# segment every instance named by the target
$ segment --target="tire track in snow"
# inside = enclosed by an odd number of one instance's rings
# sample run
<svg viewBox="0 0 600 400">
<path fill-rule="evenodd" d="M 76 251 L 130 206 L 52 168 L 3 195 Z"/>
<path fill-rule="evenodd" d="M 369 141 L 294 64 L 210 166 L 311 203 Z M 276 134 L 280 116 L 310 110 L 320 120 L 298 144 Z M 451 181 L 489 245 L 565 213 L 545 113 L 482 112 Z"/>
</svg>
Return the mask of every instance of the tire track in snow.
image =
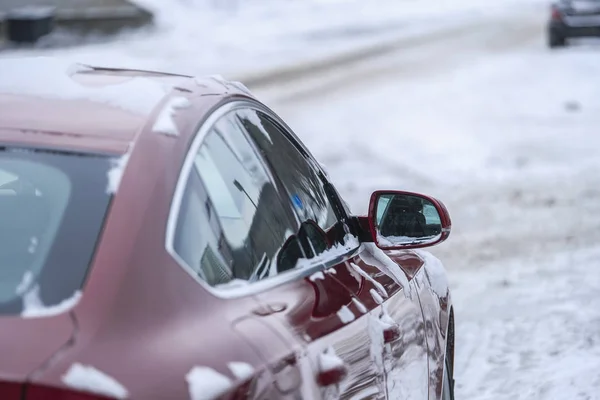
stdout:
<svg viewBox="0 0 600 400">
<path fill-rule="evenodd" d="M 535 40 L 539 40 L 541 29 L 539 18 L 533 19 L 527 15 L 519 18 L 512 15 L 499 17 L 491 20 L 481 20 L 455 28 L 444 30 L 434 35 L 425 35 L 423 40 L 414 40 L 399 48 L 393 53 L 366 59 L 360 62 L 338 67 L 332 71 L 280 84 L 272 92 L 264 88 L 255 90 L 260 97 L 265 99 L 276 107 L 292 106 L 297 104 L 347 92 L 360 90 L 361 86 L 375 84 L 387 79 L 407 79 L 434 75 L 438 72 L 446 72 L 466 62 L 471 62 L 476 59 L 525 47 Z"/>
</svg>

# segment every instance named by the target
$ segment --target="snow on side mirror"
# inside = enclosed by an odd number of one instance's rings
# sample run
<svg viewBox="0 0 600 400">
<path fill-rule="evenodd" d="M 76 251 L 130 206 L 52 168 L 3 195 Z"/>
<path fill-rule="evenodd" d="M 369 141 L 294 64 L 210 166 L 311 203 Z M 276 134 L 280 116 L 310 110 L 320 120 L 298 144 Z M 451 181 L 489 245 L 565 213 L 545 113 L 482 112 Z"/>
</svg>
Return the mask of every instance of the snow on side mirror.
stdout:
<svg viewBox="0 0 600 400">
<path fill-rule="evenodd" d="M 450 234 L 451 224 L 449 213 L 442 202 L 431 197 L 416 193 L 397 191 L 377 191 L 372 194 L 369 209 L 369 225 L 376 245 L 383 250 L 395 250 L 417 248 L 432 246 L 446 240 Z"/>
</svg>

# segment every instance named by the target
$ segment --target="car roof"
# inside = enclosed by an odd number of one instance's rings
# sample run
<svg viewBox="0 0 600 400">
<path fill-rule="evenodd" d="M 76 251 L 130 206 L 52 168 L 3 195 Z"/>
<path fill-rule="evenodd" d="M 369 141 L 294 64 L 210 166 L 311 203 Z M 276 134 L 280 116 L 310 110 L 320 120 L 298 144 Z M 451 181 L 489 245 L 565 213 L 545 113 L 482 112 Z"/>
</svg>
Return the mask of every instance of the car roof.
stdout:
<svg viewBox="0 0 600 400">
<path fill-rule="evenodd" d="M 194 78 L 190 76 L 151 71 L 97 67 L 69 62 L 49 57 L 33 57 L 29 58 L 0 58 L 0 142 L 34 146 L 49 146 L 98 152 L 124 154 L 130 145 L 169 94 L 177 88 L 190 93 L 224 95 L 231 92 L 230 87 L 216 77 Z"/>
</svg>

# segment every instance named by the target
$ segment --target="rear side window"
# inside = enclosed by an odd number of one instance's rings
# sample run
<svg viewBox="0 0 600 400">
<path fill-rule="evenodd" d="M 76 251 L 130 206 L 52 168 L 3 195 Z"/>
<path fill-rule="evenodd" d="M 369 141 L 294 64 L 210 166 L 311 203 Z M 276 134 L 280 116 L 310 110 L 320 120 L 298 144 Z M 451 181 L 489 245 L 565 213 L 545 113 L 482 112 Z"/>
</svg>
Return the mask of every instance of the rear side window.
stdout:
<svg viewBox="0 0 600 400">
<path fill-rule="evenodd" d="M 298 231 L 300 226 L 290 202 L 281 200 L 282 188 L 277 186 L 270 171 L 243 131 L 243 127 L 234 114 L 230 113 L 220 119 L 207 135 L 195 156 L 193 166 L 188 177 L 178 219 L 173 245 L 175 252 L 198 276 L 212 286 L 227 284 L 233 281 L 255 282 L 296 267 L 297 259 L 304 258 L 305 254 L 294 234 Z"/>
<path fill-rule="evenodd" d="M 73 297 L 82 285 L 91 262 L 111 196 L 107 193 L 108 175 L 111 166 L 109 157 L 7 148 L 0 149 L 0 314 L 20 314 L 32 316 Z"/>
<path fill-rule="evenodd" d="M 189 169 L 172 238 L 173 255 L 192 273 L 212 286 L 235 285 L 259 281 L 293 269 L 337 263 L 344 254 L 358 245 L 353 241 L 347 242 L 349 229 L 336 214 L 313 160 L 299 150 L 282 129 L 267 116 L 252 109 L 239 107 L 222 116 L 206 134 L 199 148 L 193 150 L 186 162 Z"/>
</svg>

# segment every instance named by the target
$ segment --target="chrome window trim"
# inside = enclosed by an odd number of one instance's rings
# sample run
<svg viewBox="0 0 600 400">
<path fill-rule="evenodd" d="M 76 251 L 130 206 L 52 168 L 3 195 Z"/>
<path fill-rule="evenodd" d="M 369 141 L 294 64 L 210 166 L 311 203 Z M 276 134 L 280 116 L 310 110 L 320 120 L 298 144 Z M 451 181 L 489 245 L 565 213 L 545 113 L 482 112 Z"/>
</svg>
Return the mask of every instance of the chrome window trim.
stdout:
<svg viewBox="0 0 600 400">
<path fill-rule="evenodd" d="M 184 261 L 177 253 L 174 248 L 174 240 L 177 222 L 188 178 L 194 165 L 194 159 L 206 136 L 218 121 L 227 114 L 238 109 L 249 108 L 263 113 L 277 121 L 282 121 L 272 111 L 258 103 L 247 100 L 235 100 L 221 106 L 210 114 L 201 124 L 188 150 L 178 177 L 167 220 L 165 240 L 165 248 L 167 252 L 179 265 L 185 271 L 205 289 L 214 296 L 223 299 L 232 299 L 252 295 L 313 274 L 324 270 L 345 261 L 359 252 L 362 247 L 362 244 L 344 254 L 329 260 L 319 262 L 309 267 L 287 271 L 272 277 L 245 285 L 228 287 L 213 287 L 199 277 L 195 270 Z M 287 126 L 282 122 L 281 126 L 288 130 Z M 248 138 L 253 144 L 252 138 Z"/>
</svg>

